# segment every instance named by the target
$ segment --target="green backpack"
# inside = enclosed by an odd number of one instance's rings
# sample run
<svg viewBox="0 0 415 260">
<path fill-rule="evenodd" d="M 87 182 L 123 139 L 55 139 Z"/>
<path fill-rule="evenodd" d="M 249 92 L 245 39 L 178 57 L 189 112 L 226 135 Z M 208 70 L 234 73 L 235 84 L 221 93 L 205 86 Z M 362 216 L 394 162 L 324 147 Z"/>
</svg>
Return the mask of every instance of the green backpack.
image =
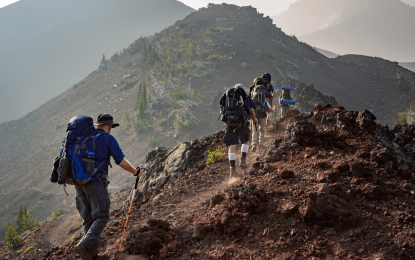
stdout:
<svg viewBox="0 0 415 260">
<path fill-rule="evenodd" d="M 266 89 L 264 85 L 255 85 L 252 92 L 252 99 L 256 107 L 256 117 L 261 118 L 263 118 L 266 114 L 267 111 L 265 105 L 264 107 L 265 100 L 267 93 Z"/>
</svg>

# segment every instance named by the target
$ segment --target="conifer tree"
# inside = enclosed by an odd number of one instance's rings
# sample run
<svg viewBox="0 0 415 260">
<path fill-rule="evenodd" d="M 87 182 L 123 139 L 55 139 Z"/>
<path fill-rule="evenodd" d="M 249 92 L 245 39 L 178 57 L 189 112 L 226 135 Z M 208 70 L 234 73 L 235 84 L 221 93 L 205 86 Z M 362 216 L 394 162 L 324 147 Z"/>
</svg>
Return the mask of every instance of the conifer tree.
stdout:
<svg viewBox="0 0 415 260">
<path fill-rule="evenodd" d="M 135 103 L 134 110 L 137 111 L 139 109 L 141 101 L 142 90 L 143 88 L 142 83 L 140 83 L 136 98 Z"/>
<path fill-rule="evenodd" d="M 142 97 L 141 97 L 144 109 L 145 110 L 146 110 L 148 102 L 147 101 L 147 87 L 145 85 L 145 81 L 144 84 L 142 91 Z"/>
<path fill-rule="evenodd" d="M 130 119 L 126 112 L 124 112 L 124 115 L 122 121 L 122 125 L 129 125 L 131 120 Z"/>
<path fill-rule="evenodd" d="M 13 226 L 9 223 L 7 223 L 6 230 L 6 244 L 9 249 L 11 249 L 20 246 L 22 243 L 22 241 L 19 236 L 16 232 Z"/>
<path fill-rule="evenodd" d="M 24 224 L 23 209 L 22 205 L 20 203 L 18 213 L 15 221 L 16 225 L 16 232 L 19 234 L 23 232 L 24 228 L 23 229 Z"/>
<path fill-rule="evenodd" d="M 105 59 L 106 61 L 104 53 L 102 59 L 101 63 L 104 64 L 105 64 Z"/>
<path fill-rule="evenodd" d="M 140 103 L 139 110 L 139 117 L 140 119 L 144 119 L 145 117 L 145 110 L 143 106 L 143 103 Z"/>
</svg>

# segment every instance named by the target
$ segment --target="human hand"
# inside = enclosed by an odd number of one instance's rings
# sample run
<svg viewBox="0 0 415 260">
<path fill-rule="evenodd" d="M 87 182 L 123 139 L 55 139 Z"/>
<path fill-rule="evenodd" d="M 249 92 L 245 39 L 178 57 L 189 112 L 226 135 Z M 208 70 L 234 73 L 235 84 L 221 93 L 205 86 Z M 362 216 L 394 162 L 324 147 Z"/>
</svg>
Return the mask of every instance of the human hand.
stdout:
<svg viewBox="0 0 415 260">
<path fill-rule="evenodd" d="M 136 167 L 136 171 L 137 170 L 135 174 L 134 175 L 134 176 L 139 177 L 141 177 L 143 173 L 142 171 L 141 173 L 141 168 L 140 167 Z"/>
</svg>

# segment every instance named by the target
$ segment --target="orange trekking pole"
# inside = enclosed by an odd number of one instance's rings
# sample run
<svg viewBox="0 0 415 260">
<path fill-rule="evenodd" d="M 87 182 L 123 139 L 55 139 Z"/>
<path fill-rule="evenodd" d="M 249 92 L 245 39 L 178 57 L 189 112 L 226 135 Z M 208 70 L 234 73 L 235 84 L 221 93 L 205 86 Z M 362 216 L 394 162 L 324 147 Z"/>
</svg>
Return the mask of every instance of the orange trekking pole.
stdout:
<svg viewBox="0 0 415 260">
<path fill-rule="evenodd" d="M 120 246 L 119 251 L 121 251 L 123 239 L 125 235 L 126 230 L 128 223 L 131 210 L 134 198 L 136 197 L 137 193 L 137 189 L 139 178 L 139 176 L 137 176 L 134 188 L 133 193 L 130 204 L 129 210 L 126 221 L 125 225 L 121 242 Z M 146 170 L 148 169 L 142 168 L 141 168 L 137 167 L 138 169 L 137 175 L 139 175 L 141 169 Z"/>
</svg>

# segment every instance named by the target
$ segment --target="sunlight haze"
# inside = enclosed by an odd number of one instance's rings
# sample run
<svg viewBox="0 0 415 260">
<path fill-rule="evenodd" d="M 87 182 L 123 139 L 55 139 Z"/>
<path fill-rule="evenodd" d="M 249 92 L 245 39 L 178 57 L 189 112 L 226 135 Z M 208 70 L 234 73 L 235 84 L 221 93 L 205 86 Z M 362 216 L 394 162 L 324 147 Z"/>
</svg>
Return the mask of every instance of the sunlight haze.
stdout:
<svg viewBox="0 0 415 260">
<path fill-rule="evenodd" d="M 4 7 L 11 4 L 20 1 L 18 0 L 0 0 L 0 8 Z"/>
<path fill-rule="evenodd" d="M 288 9 L 289 5 L 297 1 L 298 0 L 280 0 L 276 1 L 260 0 L 255 1 L 249 0 L 230 0 L 226 1 L 220 0 L 178 0 L 181 2 L 197 10 L 198 9 L 203 7 L 207 7 L 208 3 L 219 4 L 224 3 L 237 5 L 240 6 L 251 6 L 257 8 L 260 13 L 264 13 L 267 16 L 275 16 Z"/>
</svg>

